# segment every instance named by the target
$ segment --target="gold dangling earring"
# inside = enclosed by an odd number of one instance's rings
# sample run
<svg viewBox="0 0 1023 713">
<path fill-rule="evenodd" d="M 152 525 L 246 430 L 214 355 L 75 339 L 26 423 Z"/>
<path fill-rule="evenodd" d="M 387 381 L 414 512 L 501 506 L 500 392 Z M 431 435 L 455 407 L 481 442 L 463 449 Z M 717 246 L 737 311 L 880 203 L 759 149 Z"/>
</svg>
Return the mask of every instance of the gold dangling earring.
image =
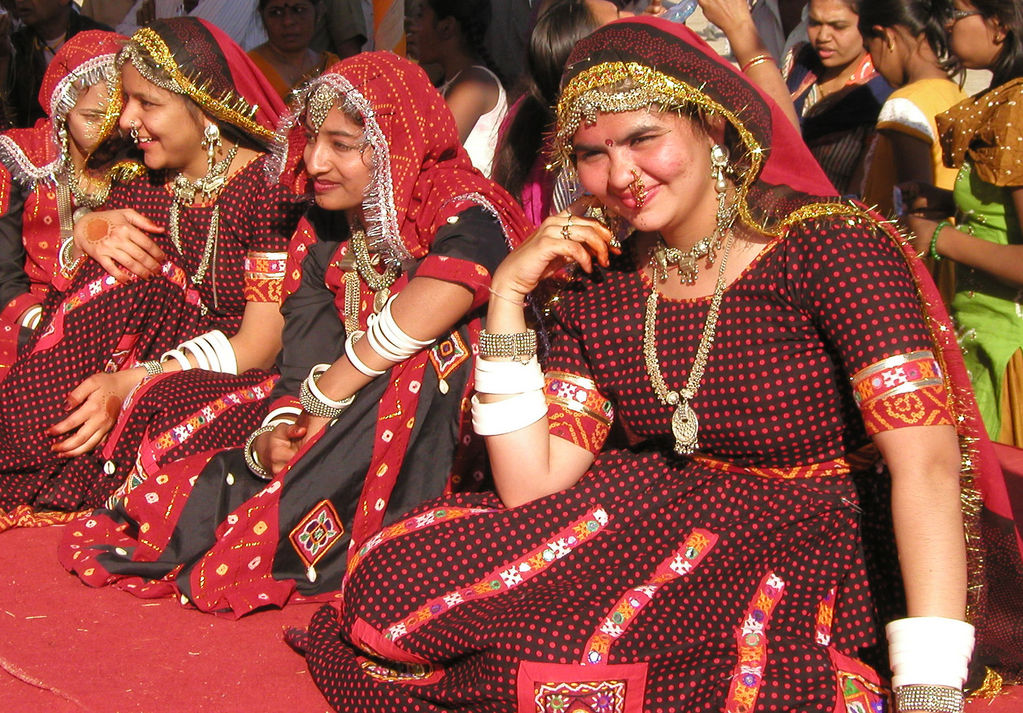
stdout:
<svg viewBox="0 0 1023 713">
<path fill-rule="evenodd" d="M 213 171 L 216 160 L 216 152 L 222 145 L 220 134 L 219 126 L 215 124 L 209 124 L 205 129 L 201 145 L 207 152 L 208 173 Z"/>
<path fill-rule="evenodd" d="M 636 208 L 642 208 L 647 197 L 647 189 L 640 173 L 637 169 L 632 169 L 633 180 L 628 187 L 631 194 L 636 203 Z"/>
<path fill-rule="evenodd" d="M 711 169 L 711 176 L 714 181 L 716 191 L 718 195 L 718 202 L 716 214 L 716 221 L 717 227 L 715 235 L 716 239 L 714 250 L 718 247 L 723 240 L 726 232 L 733 222 L 736 212 L 734 206 L 727 206 L 728 188 L 727 177 L 729 173 L 728 152 L 726 148 L 719 144 L 714 144 L 710 149 Z"/>
</svg>

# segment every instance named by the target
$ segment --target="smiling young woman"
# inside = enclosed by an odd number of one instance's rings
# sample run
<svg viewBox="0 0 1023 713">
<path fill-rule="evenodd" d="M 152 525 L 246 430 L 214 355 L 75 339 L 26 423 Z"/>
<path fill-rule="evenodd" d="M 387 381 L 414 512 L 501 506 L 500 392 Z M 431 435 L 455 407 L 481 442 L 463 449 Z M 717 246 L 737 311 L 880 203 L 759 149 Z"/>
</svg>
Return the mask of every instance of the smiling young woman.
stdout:
<svg viewBox="0 0 1023 713">
<path fill-rule="evenodd" d="M 896 711 L 958 711 L 974 638 L 965 613 L 983 614 L 983 562 L 972 563 L 969 591 L 960 481 L 968 499 L 978 497 L 976 478 L 990 465 L 954 339 L 931 286 L 891 225 L 864 207 L 838 199 L 782 111 L 684 26 L 645 17 L 610 23 L 576 43 L 563 77 L 551 163 L 575 170 L 589 198 L 548 219 L 496 269 L 476 374 L 473 423 L 487 443 L 497 494 L 438 498 L 386 527 L 355 550 L 338 601 L 320 610 L 306 635 L 290 637 L 306 654 L 313 677 L 336 711 L 443 711 L 683 710 L 692 713 L 764 710 L 877 710 L 886 705 L 887 668 L 879 633 L 890 618 Z M 577 267 L 551 307 L 542 370 L 522 304 L 546 277 Z M 588 214 L 595 209 L 625 225 L 617 234 Z M 975 536 L 979 514 L 967 507 L 967 525 Z"/>
<path fill-rule="evenodd" d="M 41 327 L 0 388 L 0 510 L 25 505 L 40 510 L 70 511 L 100 504 L 128 480 L 138 464 L 158 462 L 208 442 L 241 441 L 260 419 L 258 403 L 274 385 L 272 366 L 281 341 L 279 304 L 286 244 L 303 210 L 300 197 L 264 179 L 265 151 L 284 105 L 244 54 L 223 32 L 192 17 L 155 22 L 137 32 L 117 56 L 124 93 L 119 125 L 141 151 L 149 173 L 112 188 L 104 210 L 81 216 L 63 250 L 66 270 L 59 293 L 44 306 Z"/>
<path fill-rule="evenodd" d="M 136 161 L 122 161 L 127 145 L 116 132 L 121 101 L 115 57 L 127 38 L 105 31 L 80 32 L 63 45 L 47 68 L 40 91 L 40 103 L 47 108 L 48 119 L 29 129 L 13 129 L 0 136 L 1 184 L 0 210 L 0 375 L 6 372 L 17 355 L 17 345 L 26 343 L 40 323 L 43 302 L 60 273 L 59 252 L 65 239 L 71 236 L 75 217 L 104 203 L 114 180 L 129 180 L 143 169 Z"/>
</svg>

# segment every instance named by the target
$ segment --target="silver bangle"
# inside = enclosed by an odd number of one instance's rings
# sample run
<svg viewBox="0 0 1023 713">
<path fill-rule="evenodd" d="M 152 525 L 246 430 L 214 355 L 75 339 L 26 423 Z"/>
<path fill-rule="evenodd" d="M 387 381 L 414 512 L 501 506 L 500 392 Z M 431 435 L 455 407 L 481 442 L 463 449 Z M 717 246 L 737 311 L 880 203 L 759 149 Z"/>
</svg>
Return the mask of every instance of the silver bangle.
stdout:
<svg viewBox="0 0 1023 713">
<path fill-rule="evenodd" d="M 154 376 L 163 373 L 164 370 L 163 365 L 159 360 L 149 360 L 141 363 L 140 366 L 145 369 L 147 376 Z"/>
<path fill-rule="evenodd" d="M 251 472 L 257 477 L 268 482 L 274 477 L 259 463 L 258 458 L 252 449 L 257 438 L 263 434 L 274 430 L 278 424 L 270 424 L 256 429 L 249 437 L 246 442 L 243 451 L 245 462 Z"/>
<path fill-rule="evenodd" d="M 962 713 L 964 709 L 964 694 L 960 689 L 948 686 L 921 684 L 909 684 L 895 688 L 895 708 L 896 712 L 913 710 L 928 711 L 935 713 Z"/>
<path fill-rule="evenodd" d="M 63 241 L 58 252 L 58 262 L 59 266 L 65 275 L 69 275 L 75 270 L 82 260 L 84 256 L 73 258 L 72 254 L 74 246 L 73 236 L 70 236 Z"/>
<path fill-rule="evenodd" d="M 332 420 L 337 418 L 350 406 L 354 399 L 354 394 L 342 400 L 330 400 L 317 388 L 316 383 L 318 379 L 330 365 L 320 363 L 312 368 L 308 376 L 302 383 L 300 389 L 299 400 L 304 410 L 311 415 Z"/>
<path fill-rule="evenodd" d="M 479 353 L 482 358 L 509 358 L 525 362 L 537 354 L 537 346 L 536 331 L 528 329 L 524 332 L 509 334 L 503 333 L 493 334 L 485 330 L 481 331 Z"/>
</svg>

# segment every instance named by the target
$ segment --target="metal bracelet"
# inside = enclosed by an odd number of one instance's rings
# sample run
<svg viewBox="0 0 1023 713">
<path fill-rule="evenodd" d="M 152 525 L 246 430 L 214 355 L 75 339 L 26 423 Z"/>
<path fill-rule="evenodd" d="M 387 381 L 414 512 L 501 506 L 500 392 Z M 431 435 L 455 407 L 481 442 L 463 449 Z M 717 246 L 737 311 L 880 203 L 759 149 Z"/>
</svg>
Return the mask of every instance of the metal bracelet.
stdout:
<svg viewBox="0 0 1023 713">
<path fill-rule="evenodd" d="M 259 462 L 257 457 L 253 451 L 253 446 L 257 438 L 263 434 L 274 430 L 278 424 L 273 423 L 257 429 L 250 435 L 245 444 L 243 451 L 245 462 L 252 474 L 261 480 L 270 481 L 274 477 Z"/>
<path fill-rule="evenodd" d="M 528 329 L 524 332 L 509 334 L 493 334 L 485 330 L 480 333 L 480 356 L 484 358 L 509 358 L 519 360 L 528 360 L 537 354 L 537 339 L 535 330 Z"/>
<path fill-rule="evenodd" d="M 155 376 L 164 372 L 163 364 L 157 360 L 149 360 L 141 363 L 140 366 L 145 369 L 147 376 Z"/>
<path fill-rule="evenodd" d="M 351 404 L 354 399 L 354 394 L 345 399 L 328 403 L 323 400 L 323 395 L 315 385 L 322 372 L 317 372 L 315 366 L 307 378 L 301 384 L 299 398 L 302 409 L 311 415 L 332 420 L 338 418 Z"/>
<path fill-rule="evenodd" d="M 949 686 L 918 684 L 898 686 L 895 690 L 895 711 L 928 711 L 936 713 L 962 713 L 964 709 L 964 694 L 959 688 Z"/>
</svg>

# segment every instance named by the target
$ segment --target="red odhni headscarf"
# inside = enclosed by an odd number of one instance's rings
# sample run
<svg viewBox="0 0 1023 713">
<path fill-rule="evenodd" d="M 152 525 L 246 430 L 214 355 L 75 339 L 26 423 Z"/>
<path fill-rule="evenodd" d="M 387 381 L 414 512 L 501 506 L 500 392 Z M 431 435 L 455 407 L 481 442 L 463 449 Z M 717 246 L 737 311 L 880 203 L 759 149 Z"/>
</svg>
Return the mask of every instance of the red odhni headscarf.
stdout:
<svg viewBox="0 0 1023 713">
<path fill-rule="evenodd" d="M 530 226 L 517 202 L 502 188 L 476 171 L 460 143 L 454 119 L 443 99 L 420 66 L 389 52 L 365 52 L 340 62 L 299 90 L 292 101 L 292 113 L 278 130 L 273 174 L 296 187 L 305 186 L 305 176 L 284 169 L 303 153 L 305 142 L 305 117 L 309 100 L 322 86 L 331 89 L 341 110 L 362 117 L 365 139 L 372 147 L 371 180 L 362 206 L 371 249 L 381 254 L 387 262 L 405 268 L 427 256 L 437 232 L 450 217 L 475 203 L 499 220 L 510 248 L 528 236 Z M 378 505 L 386 503 L 401 467 L 413 426 L 409 418 L 379 420 L 370 465 L 352 529 L 352 543 L 356 546 L 381 527 L 386 508 Z M 430 358 L 424 350 L 389 371 L 390 385 L 381 402 L 380 413 L 415 414 L 419 392 L 406 387 L 419 381 Z M 365 328 L 374 301 L 363 285 L 359 328 Z M 418 274 L 425 272 L 443 278 L 436 265 L 428 269 L 424 263 Z M 404 274 L 391 288 L 395 292 L 408 282 Z M 481 275 L 478 280 L 484 287 L 489 284 L 489 276 Z M 292 251 L 301 251 L 304 246 L 293 241 Z M 475 334 L 479 329 L 478 319 L 469 328 Z"/>
<path fill-rule="evenodd" d="M 47 110 L 47 118 L 41 119 L 31 128 L 9 130 L 0 139 L 0 159 L 14 178 L 29 186 L 44 180 L 55 180 L 69 159 L 62 137 L 68 115 L 85 89 L 103 81 L 107 81 L 109 97 L 97 136 L 97 146 L 115 130 L 122 105 L 118 72 L 115 67 L 115 58 L 128 38 L 112 32 L 89 30 L 75 34 L 59 49 L 44 74 L 39 94 L 39 103 Z"/>
</svg>

